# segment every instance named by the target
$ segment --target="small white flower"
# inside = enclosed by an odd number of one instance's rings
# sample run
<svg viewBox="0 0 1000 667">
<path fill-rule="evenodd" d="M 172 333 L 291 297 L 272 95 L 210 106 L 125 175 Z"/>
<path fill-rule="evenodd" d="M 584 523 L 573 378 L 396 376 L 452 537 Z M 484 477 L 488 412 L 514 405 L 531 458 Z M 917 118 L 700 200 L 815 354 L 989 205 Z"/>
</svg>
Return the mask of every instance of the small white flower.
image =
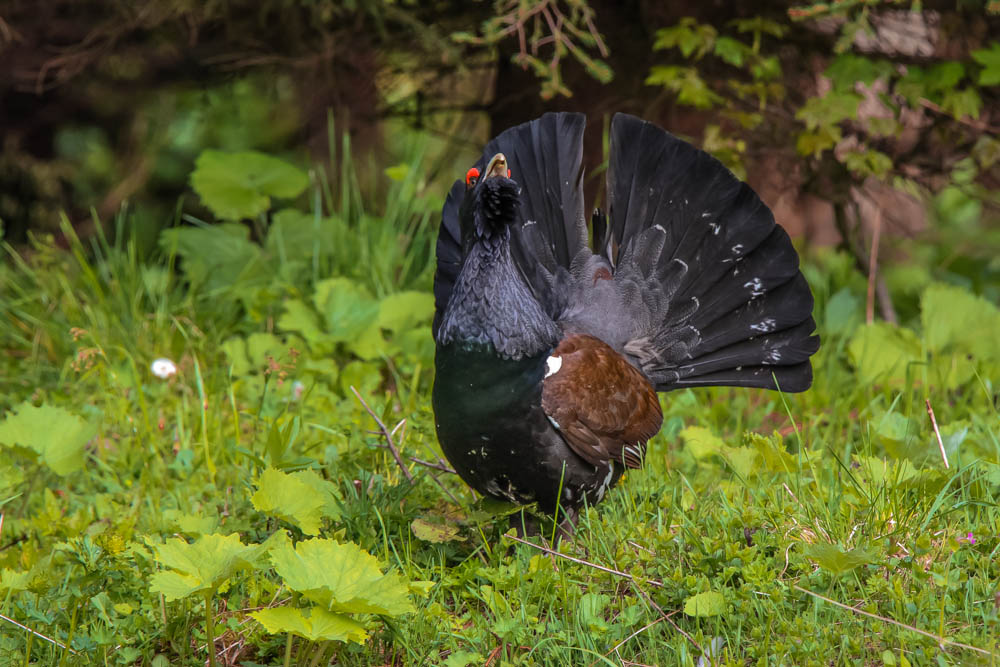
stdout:
<svg viewBox="0 0 1000 667">
<path fill-rule="evenodd" d="M 292 386 L 293 400 L 299 400 L 303 394 L 306 388 L 304 384 L 300 381 L 296 380 Z"/>
<path fill-rule="evenodd" d="M 162 379 L 166 379 L 176 374 L 178 369 L 172 360 L 165 358 L 158 358 L 151 363 L 151 370 L 154 375 Z"/>
</svg>

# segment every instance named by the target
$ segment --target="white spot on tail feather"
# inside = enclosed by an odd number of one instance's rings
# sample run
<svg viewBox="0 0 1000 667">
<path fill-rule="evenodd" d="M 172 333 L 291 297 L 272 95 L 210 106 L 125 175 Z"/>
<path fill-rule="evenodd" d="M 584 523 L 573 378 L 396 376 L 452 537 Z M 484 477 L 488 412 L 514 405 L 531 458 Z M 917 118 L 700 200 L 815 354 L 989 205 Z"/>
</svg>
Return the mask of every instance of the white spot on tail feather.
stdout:
<svg viewBox="0 0 1000 667">
<path fill-rule="evenodd" d="M 776 325 L 776 320 L 773 318 L 766 318 L 759 323 L 750 325 L 751 330 L 762 333 L 773 331 Z"/>
<path fill-rule="evenodd" d="M 557 356 L 549 356 L 546 361 L 546 371 L 544 377 L 544 379 L 558 372 L 561 368 L 562 362 L 561 357 Z"/>
<path fill-rule="evenodd" d="M 550 422 L 557 430 L 561 428 L 558 422 L 555 420 L 550 416 L 546 415 L 548 420 L 550 421 Z"/>
<path fill-rule="evenodd" d="M 743 287 L 751 289 L 751 297 L 755 298 L 764 294 L 765 292 L 761 278 L 755 277 L 750 281 L 744 283 Z"/>
</svg>

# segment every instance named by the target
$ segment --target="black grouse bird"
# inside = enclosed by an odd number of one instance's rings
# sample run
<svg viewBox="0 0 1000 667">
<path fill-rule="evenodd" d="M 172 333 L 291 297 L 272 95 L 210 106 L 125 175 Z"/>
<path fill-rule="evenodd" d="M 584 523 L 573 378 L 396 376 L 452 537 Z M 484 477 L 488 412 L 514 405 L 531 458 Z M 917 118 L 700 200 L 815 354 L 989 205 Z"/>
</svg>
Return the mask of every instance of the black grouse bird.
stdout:
<svg viewBox="0 0 1000 667">
<path fill-rule="evenodd" d="M 801 392 L 812 384 L 810 357 L 820 346 L 811 314 L 813 299 L 790 239 L 754 191 L 711 156 L 640 118 L 618 113 L 611 123 L 606 215 L 594 211 L 590 250 L 582 190 L 583 114 L 552 113 L 505 131 L 488 144 L 480 161 L 452 188 L 445 202 L 437 245 L 434 409 L 441 448 L 464 480 L 482 494 L 520 504 L 535 503 L 551 514 L 559 507 L 572 518 L 584 503 L 597 504 L 627 469 L 641 466 L 647 441 L 659 431 L 663 417 L 656 392 L 696 386 L 731 385 Z"/>
</svg>

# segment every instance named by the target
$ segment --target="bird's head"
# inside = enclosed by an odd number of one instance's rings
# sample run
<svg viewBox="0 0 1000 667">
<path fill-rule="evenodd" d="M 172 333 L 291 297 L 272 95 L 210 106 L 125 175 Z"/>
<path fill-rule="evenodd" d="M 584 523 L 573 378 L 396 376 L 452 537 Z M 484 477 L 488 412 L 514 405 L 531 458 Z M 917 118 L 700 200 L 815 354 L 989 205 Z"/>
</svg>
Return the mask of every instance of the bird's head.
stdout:
<svg viewBox="0 0 1000 667">
<path fill-rule="evenodd" d="M 475 235 L 481 238 L 491 238 L 506 233 L 508 226 L 514 223 L 519 205 L 520 186 L 510 178 L 511 174 L 505 157 L 501 152 L 491 158 L 482 174 L 473 168 L 466 176 L 467 196 L 471 198 Z"/>
</svg>

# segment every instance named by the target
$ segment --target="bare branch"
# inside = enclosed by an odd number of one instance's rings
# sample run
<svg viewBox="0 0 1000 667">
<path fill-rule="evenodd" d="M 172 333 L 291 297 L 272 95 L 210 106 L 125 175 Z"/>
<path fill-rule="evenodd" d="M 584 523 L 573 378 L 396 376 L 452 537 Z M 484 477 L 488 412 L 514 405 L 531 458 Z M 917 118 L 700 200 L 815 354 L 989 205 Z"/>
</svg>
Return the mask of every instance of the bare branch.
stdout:
<svg viewBox="0 0 1000 667">
<path fill-rule="evenodd" d="M 359 401 L 379 427 L 382 434 L 386 441 L 389 450 L 399 467 L 408 481 L 412 482 L 414 478 L 412 474 L 404 463 L 393 441 L 391 433 L 379 417 L 365 401 L 353 385 L 349 387 Z"/>
<path fill-rule="evenodd" d="M 890 618 L 858 609 L 834 600 L 796 585 L 792 585 L 794 589 L 854 613 L 885 622 L 906 629 L 935 640 L 942 649 L 947 645 L 970 650 L 987 656 L 998 657 L 995 653 L 984 649 L 961 643 L 934 634 Z"/>
</svg>

